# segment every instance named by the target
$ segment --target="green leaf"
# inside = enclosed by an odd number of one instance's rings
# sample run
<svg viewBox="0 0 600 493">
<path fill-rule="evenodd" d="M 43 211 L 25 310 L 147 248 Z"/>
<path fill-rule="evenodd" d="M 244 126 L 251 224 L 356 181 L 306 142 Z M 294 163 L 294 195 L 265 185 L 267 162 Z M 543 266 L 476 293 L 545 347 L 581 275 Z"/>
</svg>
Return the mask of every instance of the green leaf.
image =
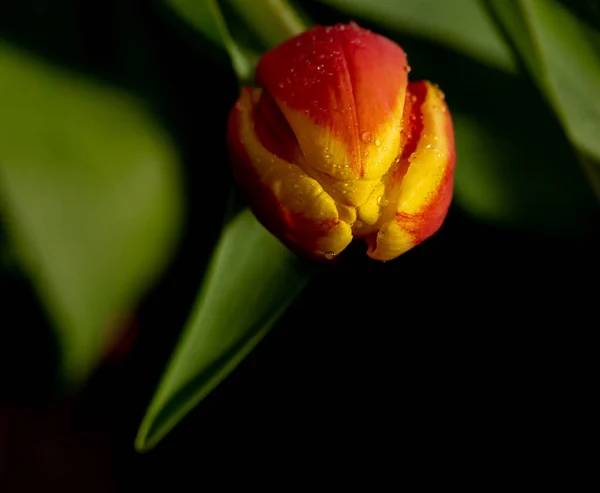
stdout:
<svg viewBox="0 0 600 493">
<path fill-rule="evenodd" d="M 0 210 L 13 248 L 22 266 L 32 281 L 56 329 L 62 357 L 61 373 L 67 383 L 75 384 L 85 379 L 115 335 L 116 324 L 129 314 L 140 297 L 162 270 L 172 251 L 178 232 L 182 207 L 177 157 L 166 135 L 139 103 L 125 94 L 41 62 L 27 54 L 0 42 Z"/>
<path fill-rule="evenodd" d="M 230 373 L 264 336 L 287 307 L 302 290 L 311 276 L 311 270 L 303 266 L 293 254 L 259 224 L 250 211 L 246 209 L 239 213 L 224 229 L 212 258 L 194 309 L 141 425 L 135 445 L 139 451 L 149 450 L 223 379 Z M 253 35 L 258 35 L 264 47 L 269 48 L 302 31 L 305 27 L 285 0 L 258 0 L 252 3 L 230 2 L 233 11 L 219 11 L 216 3 L 192 6 L 189 2 L 173 1 L 169 2 L 201 30 L 209 29 L 206 21 L 209 9 L 213 16 L 212 22 L 218 22 L 221 42 L 227 46 L 235 61 L 233 48 L 242 42 L 246 45 L 254 45 Z M 250 82 L 250 77 L 246 70 L 254 71 L 254 64 L 248 63 L 244 70 L 236 69 L 241 82 Z M 236 33 L 237 44 L 227 32 L 226 22 Z"/>
<path fill-rule="evenodd" d="M 259 54 L 234 40 L 227 26 L 220 8 L 216 0 L 165 0 L 170 7 L 211 42 L 216 45 L 226 50 L 230 57 L 234 70 L 240 81 L 247 82 L 252 80 Z"/>
<path fill-rule="evenodd" d="M 600 32 L 578 18 L 565 7 L 554 0 L 518 0 L 513 2 L 490 0 L 489 5 L 524 63 L 558 115 L 567 135 L 585 161 L 584 168 L 593 174 L 600 174 Z M 598 183 L 598 175 L 591 179 L 592 183 Z M 589 167 L 588 163 L 595 160 L 595 166 Z"/>
<path fill-rule="evenodd" d="M 516 72 L 516 65 L 512 54 L 484 9 L 477 0 L 318 0 L 351 15 L 359 17 L 385 28 L 419 37 L 430 39 L 468 55 L 483 63 L 506 72 Z"/>
<path fill-rule="evenodd" d="M 221 381 L 226 377 L 257 344 L 306 284 L 312 271 L 304 265 L 274 237 L 260 226 L 250 211 L 244 209 L 226 226 L 214 254 L 193 311 L 141 426 L 136 441 L 136 447 L 140 452 L 151 449 L 197 404 Z"/>
</svg>

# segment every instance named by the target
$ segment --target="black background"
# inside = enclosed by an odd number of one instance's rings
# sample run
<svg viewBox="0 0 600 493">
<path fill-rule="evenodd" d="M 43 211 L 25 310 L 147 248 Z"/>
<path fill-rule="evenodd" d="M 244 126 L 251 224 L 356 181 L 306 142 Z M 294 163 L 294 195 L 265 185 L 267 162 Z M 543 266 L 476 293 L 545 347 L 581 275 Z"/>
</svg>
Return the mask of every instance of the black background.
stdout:
<svg viewBox="0 0 600 493">
<path fill-rule="evenodd" d="M 16 43 L 51 61 L 126 88 L 145 100 L 172 131 L 184 156 L 188 206 L 187 228 L 173 264 L 135 313 L 137 339 L 127 358 L 106 362 L 80 394 L 60 401 L 52 392 L 54 360 L 52 337 L 28 280 L 16 267 L 1 271 L 2 325 L 0 336 L 0 491 L 136 491 L 163 484 L 168 491 L 220 489 L 231 480 L 261 484 L 269 478 L 284 489 L 324 469 L 332 480 L 350 482 L 367 470 L 371 482 L 387 474 L 422 469 L 424 478 L 442 474 L 448 464 L 457 464 L 454 475 L 490 469 L 500 474 L 529 466 L 542 454 L 563 453 L 563 444 L 586 432 L 584 422 L 591 405 L 592 337 L 597 328 L 598 231 L 580 237 L 551 236 L 530 230 L 481 224 L 454 205 L 440 233 L 392 263 L 381 265 L 368 261 L 360 244 L 352 247 L 336 266 L 322 271 L 259 347 L 153 451 L 140 456 L 133 449 L 134 435 L 192 304 L 220 225 L 230 180 L 223 128 L 239 88 L 224 56 L 204 53 L 208 46 L 166 9 L 149 2 L 22 1 L 0 3 L 0 38 Z M 416 49 L 434 51 L 441 60 L 459 56 L 417 40 L 405 40 Z M 323 23 L 336 19 L 330 10 L 307 3 L 307 10 Z M 208 204 L 216 213 L 207 216 Z"/>
</svg>

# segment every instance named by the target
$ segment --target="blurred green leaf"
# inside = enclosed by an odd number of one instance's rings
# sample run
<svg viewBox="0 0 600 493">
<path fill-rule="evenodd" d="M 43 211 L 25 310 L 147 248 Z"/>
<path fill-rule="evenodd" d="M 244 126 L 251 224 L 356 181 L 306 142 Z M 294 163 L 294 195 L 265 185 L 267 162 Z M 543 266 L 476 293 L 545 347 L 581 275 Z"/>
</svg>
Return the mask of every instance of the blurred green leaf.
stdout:
<svg viewBox="0 0 600 493">
<path fill-rule="evenodd" d="M 228 29 L 217 0 L 165 0 L 168 5 L 184 19 L 207 38 L 212 43 L 226 50 L 230 57 L 236 76 L 243 82 L 251 82 L 259 54 L 245 45 L 236 42 Z"/>
<path fill-rule="evenodd" d="M 382 27 L 435 41 L 469 55 L 481 62 L 506 72 L 516 72 L 516 65 L 512 54 L 484 9 L 478 0 L 318 0 L 351 15 L 361 17 Z"/>
<path fill-rule="evenodd" d="M 504 29 L 507 36 L 540 88 L 544 92 L 560 119 L 569 138 L 584 158 L 584 170 L 590 175 L 591 182 L 597 186 L 600 173 L 600 33 L 555 0 L 518 0 L 510 2 L 505 0 L 489 0 L 489 5 Z"/>
<path fill-rule="evenodd" d="M 77 383 L 85 378 L 111 342 L 118 323 L 130 313 L 139 298 L 165 266 L 177 236 L 182 208 L 176 155 L 164 133 L 138 103 L 122 93 L 94 83 L 72 73 L 44 64 L 27 54 L 0 42 L 0 210 L 13 247 L 23 267 L 33 282 L 56 328 L 62 356 L 62 375 L 68 383 Z"/>
<path fill-rule="evenodd" d="M 197 404 L 222 380 L 226 377 L 257 344 L 306 284 L 312 271 L 305 266 L 275 238 L 260 226 L 250 211 L 244 209 L 226 226 L 214 254 L 193 311 L 167 369 L 140 428 L 136 441 L 136 448 L 141 451 L 150 450 Z"/>
<path fill-rule="evenodd" d="M 592 223 L 591 213 L 596 207 L 593 196 L 568 147 L 558 132 L 553 131 L 550 135 L 554 136 L 553 146 L 530 146 L 530 139 L 535 139 L 543 133 L 538 130 L 530 131 L 536 124 L 538 114 L 532 111 L 531 116 L 523 115 L 516 124 L 503 125 L 503 121 L 509 118 L 512 111 L 508 105 L 506 111 L 489 107 L 482 111 L 455 106 L 453 112 L 456 140 L 457 164 L 455 175 L 455 203 L 480 219 L 492 224 L 525 228 L 542 233 L 569 236 L 585 233 Z"/>
<path fill-rule="evenodd" d="M 274 47 L 291 37 L 301 33 L 307 29 L 303 19 L 299 16 L 297 11 L 285 0 L 256 0 L 249 2 L 246 0 L 223 0 L 233 7 L 233 8 L 244 21 L 248 28 L 253 30 L 261 39 L 266 48 Z"/>
</svg>

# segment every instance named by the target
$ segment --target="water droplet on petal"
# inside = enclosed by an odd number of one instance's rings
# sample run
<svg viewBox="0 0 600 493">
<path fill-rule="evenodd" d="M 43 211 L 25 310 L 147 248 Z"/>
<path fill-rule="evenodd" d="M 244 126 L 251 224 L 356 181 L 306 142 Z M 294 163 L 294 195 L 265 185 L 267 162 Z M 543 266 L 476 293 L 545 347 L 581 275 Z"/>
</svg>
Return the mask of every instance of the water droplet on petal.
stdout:
<svg viewBox="0 0 600 493">
<path fill-rule="evenodd" d="M 377 234 L 377 238 L 379 239 L 383 239 L 385 236 L 385 232 L 381 231 L 380 230 Z"/>
<path fill-rule="evenodd" d="M 382 143 L 381 142 L 378 138 L 375 142 L 375 145 L 378 147 L 380 147 Z"/>
<path fill-rule="evenodd" d="M 410 73 L 412 69 L 411 68 L 409 65 L 407 65 L 404 67 L 404 71 L 407 73 Z"/>
<path fill-rule="evenodd" d="M 357 228 L 362 228 L 364 226 L 364 222 L 360 220 L 356 220 L 354 224 L 354 227 Z"/>
<path fill-rule="evenodd" d="M 329 260 L 333 259 L 336 255 L 335 252 L 331 251 L 329 251 L 325 253 L 325 258 Z"/>
<path fill-rule="evenodd" d="M 362 141 L 365 143 L 370 143 L 372 139 L 372 134 L 369 132 L 364 132 L 361 137 Z"/>
<path fill-rule="evenodd" d="M 284 88 L 284 83 L 280 83 L 278 84 L 280 88 Z"/>
<path fill-rule="evenodd" d="M 377 198 L 377 200 L 378 204 L 383 207 L 387 205 L 388 204 L 388 200 L 382 195 Z"/>
</svg>

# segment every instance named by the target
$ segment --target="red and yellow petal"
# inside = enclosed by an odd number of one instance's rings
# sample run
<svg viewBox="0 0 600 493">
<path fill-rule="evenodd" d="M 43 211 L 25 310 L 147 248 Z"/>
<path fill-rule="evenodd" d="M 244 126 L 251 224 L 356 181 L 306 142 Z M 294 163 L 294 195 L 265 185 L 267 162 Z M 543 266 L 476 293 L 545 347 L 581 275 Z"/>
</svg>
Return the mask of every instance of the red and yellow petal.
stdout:
<svg viewBox="0 0 600 493">
<path fill-rule="evenodd" d="M 264 55 L 257 68 L 256 83 L 270 94 L 296 137 L 302 158 L 297 162 L 307 174 L 317 179 L 328 193 L 338 201 L 355 208 L 364 203 L 382 178 L 388 171 L 400 148 L 400 133 L 407 82 L 407 66 L 406 55 L 400 47 L 388 39 L 353 25 L 338 25 L 333 27 L 317 27 L 289 40 Z"/>
<path fill-rule="evenodd" d="M 407 83 L 408 68 L 405 53 L 392 41 L 351 24 L 328 27 L 318 26 L 280 45 L 263 56 L 257 68 L 256 81 L 260 89 L 244 88 L 230 116 L 228 137 L 234 173 L 256 216 L 268 230 L 296 252 L 320 259 L 330 259 L 344 249 L 354 237 L 367 240 L 369 257 L 383 261 L 395 258 L 435 233 L 445 218 L 452 196 L 455 154 L 452 122 L 441 91 L 429 82 Z"/>
<path fill-rule="evenodd" d="M 297 144 L 293 134 L 279 121 L 281 117 L 274 111 L 268 98 L 261 89 L 244 88 L 238 101 L 231 112 L 228 129 L 228 141 L 234 174 L 238 182 L 245 192 L 251 207 L 259 221 L 272 233 L 296 252 L 320 259 L 327 259 L 343 250 L 352 240 L 351 226 L 345 221 L 353 219 L 344 208 L 338 211 L 338 205 L 323 189 L 321 185 L 298 166 L 282 158 L 294 156 Z"/>
<path fill-rule="evenodd" d="M 385 192 L 379 201 L 382 205 L 382 211 L 376 232 L 370 232 L 367 238 L 369 244 L 368 255 L 372 258 L 384 261 L 393 259 L 415 246 L 436 232 L 445 219 L 452 197 L 455 158 L 454 137 L 452 121 L 445 102 L 443 93 L 434 85 L 428 82 L 417 82 L 408 85 L 403 134 L 405 138 L 403 145 L 403 151 L 388 174 L 384 178 Z"/>
</svg>

